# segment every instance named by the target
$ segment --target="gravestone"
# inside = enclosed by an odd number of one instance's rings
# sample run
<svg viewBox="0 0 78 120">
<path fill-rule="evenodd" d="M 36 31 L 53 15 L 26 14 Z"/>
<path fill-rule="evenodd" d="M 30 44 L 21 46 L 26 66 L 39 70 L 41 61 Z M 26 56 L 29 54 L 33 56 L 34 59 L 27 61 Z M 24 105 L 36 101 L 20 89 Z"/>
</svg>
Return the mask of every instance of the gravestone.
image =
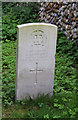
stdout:
<svg viewBox="0 0 78 120">
<path fill-rule="evenodd" d="M 26 98 L 29 96 L 32 98 L 37 97 L 39 93 L 40 94 L 52 94 L 53 90 L 54 78 L 55 58 L 56 47 L 57 31 L 57 26 L 51 24 L 43 23 L 27 23 L 29 24 L 18 25 L 18 36 L 17 53 L 17 59 L 16 76 L 16 99 L 19 100 L 25 98 Z"/>
</svg>

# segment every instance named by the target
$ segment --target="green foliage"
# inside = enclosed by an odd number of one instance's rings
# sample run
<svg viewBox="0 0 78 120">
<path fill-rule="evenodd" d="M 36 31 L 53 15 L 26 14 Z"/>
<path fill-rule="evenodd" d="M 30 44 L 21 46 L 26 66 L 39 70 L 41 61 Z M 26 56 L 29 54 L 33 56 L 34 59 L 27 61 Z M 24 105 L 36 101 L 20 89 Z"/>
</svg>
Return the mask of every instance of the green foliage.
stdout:
<svg viewBox="0 0 78 120">
<path fill-rule="evenodd" d="M 28 3 L 24 2 L 26 3 L 18 2 L 9 2 L 7 3 L 3 2 L 2 5 L 2 9 L 3 7 L 2 12 L 2 24 L 3 22 L 2 27 L 2 33 L 3 31 L 2 37 L 3 41 L 5 41 L 6 43 L 7 40 L 14 41 L 17 39 L 17 25 L 23 24 L 27 23 L 38 22 L 38 11 L 39 3 L 35 2 L 37 3 L 33 2 L 35 3 L 31 2 Z"/>
<path fill-rule="evenodd" d="M 47 114 L 48 115 L 44 115 L 44 119 L 49 119 L 49 115 Z"/>
<path fill-rule="evenodd" d="M 74 41 L 70 42 L 68 40 L 63 33 L 64 32 L 58 32 L 57 41 L 57 49 L 56 50 L 57 54 L 61 54 L 61 58 L 62 56 L 62 55 L 66 57 L 67 55 L 67 59 L 65 59 L 69 61 L 67 61 L 69 66 L 71 66 L 74 62 L 74 66 L 76 64 L 77 66 L 78 56 L 77 58 L 78 54 L 78 50 L 75 42 Z M 70 62 L 71 62 L 71 63 L 70 64 Z"/>
<path fill-rule="evenodd" d="M 2 92 L 3 100 L 4 98 L 5 105 L 11 105 L 15 100 L 14 101 L 15 91 L 15 77 L 16 63 L 16 43 L 14 42 L 10 42 L 10 44 L 8 44 L 8 42 L 5 44 L 3 44 L 3 48 L 2 52 L 3 56 L 2 61 L 2 69 L 3 67 L 2 72 L 3 70 L 2 76 L 3 82 L 3 86 L 2 90 L 6 92 Z"/>
<path fill-rule="evenodd" d="M 16 104 L 15 101 L 15 88 L 16 64 L 16 41 L 8 41 L 7 39 L 6 43 L 1 43 L 3 44 L 3 48 L 2 53 L 3 53 L 2 60 L 3 73 L 2 74 L 3 84 L 2 89 L 3 87 L 2 97 L 3 95 L 3 106 L 6 106 L 2 108 L 4 108 L 6 107 L 8 112 L 8 107 L 13 106 L 12 110 L 10 117 L 15 118 L 35 118 L 33 119 L 40 118 L 48 119 L 53 118 L 74 118 L 76 117 L 76 113 L 78 110 L 76 106 L 76 80 L 77 82 L 76 73 L 76 68 L 78 67 L 75 68 L 77 61 L 77 50 L 76 46 L 73 45 L 76 43 L 72 42 L 69 42 L 63 34 L 64 33 L 58 33 L 57 46 L 56 53 L 55 70 L 54 89 L 54 95 L 51 97 L 47 95 L 48 96 L 41 95 L 43 96 L 39 95 L 36 99 L 33 100 L 30 98 L 27 100 L 16 101 Z"/>
</svg>

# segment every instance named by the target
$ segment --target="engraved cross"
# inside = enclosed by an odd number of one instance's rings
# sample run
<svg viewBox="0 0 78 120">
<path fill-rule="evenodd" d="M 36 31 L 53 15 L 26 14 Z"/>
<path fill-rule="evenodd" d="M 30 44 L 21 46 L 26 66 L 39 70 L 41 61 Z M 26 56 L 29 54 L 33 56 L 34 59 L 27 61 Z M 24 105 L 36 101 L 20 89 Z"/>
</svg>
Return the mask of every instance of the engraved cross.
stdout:
<svg viewBox="0 0 78 120">
<path fill-rule="evenodd" d="M 34 72 L 35 71 L 36 73 L 36 84 L 37 82 L 37 76 L 38 72 L 42 72 L 44 70 L 38 69 L 38 63 L 36 63 L 36 70 L 29 70 L 31 71 L 29 72 Z"/>
</svg>

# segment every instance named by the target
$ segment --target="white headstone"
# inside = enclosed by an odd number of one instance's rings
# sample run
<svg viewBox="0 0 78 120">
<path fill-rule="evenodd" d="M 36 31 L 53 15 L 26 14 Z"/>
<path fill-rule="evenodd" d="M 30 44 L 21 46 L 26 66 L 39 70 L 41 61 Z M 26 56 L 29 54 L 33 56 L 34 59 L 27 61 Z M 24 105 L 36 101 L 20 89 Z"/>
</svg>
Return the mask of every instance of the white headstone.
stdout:
<svg viewBox="0 0 78 120">
<path fill-rule="evenodd" d="M 51 24 L 41 23 L 27 23 L 29 24 L 18 25 L 18 36 L 17 53 L 17 66 L 16 89 L 16 99 L 19 100 L 23 98 L 25 98 L 29 96 L 33 98 L 33 97 L 37 97 L 38 94 L 46 94 L 51 93 L 52 95 L 54 81 L 54 77 L 55 59 L 56 46 L 57 32 L 57 26 Z"/>
</svg>

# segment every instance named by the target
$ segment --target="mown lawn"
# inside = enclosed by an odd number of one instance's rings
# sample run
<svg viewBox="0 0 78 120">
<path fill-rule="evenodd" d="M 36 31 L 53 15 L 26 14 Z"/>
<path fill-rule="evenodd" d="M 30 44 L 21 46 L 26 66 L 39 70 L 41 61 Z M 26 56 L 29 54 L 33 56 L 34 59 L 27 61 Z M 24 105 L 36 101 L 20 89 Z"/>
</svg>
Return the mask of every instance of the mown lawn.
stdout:
<svg viewBox="0 0 78 120">
<path fill-rule="evenodd" d="M 69 42 L 63 34 L 64 33 L 58 33 L 57 46 L 56 54 L 55 59 L 56 57 L 55 66 L 55 70 L 54 87 L 53 96 L 49 97 L 51 96 L 45 95 L 47 96 L 42 95 L 37 98 L 33 100 L 30 98 L 26 100 L 16 101 L 15 100 L 15 87 L 16 69 L 16 45 L 17 41 L 11 41 L 7 40 L 6 43 L 2 43 L 2 48 L 3 46 L 2 53 L 2 69 L 3 67 L 2 74 L 2 79 L 3 83 L 2 87 L 3 105 L 3 118 L 35 118 L 33 119 L 40 118 L 48 118 L 46 119 L 55 118 L 76 118 L 76 112 L 78 112 L 78 109 L 76 103 L 76 84 L 77 80 L 76 73 L 76 58 L 78 54 L 77 51 L 78 51 L 74 43 L 75 42 Z"/>
</svg>

